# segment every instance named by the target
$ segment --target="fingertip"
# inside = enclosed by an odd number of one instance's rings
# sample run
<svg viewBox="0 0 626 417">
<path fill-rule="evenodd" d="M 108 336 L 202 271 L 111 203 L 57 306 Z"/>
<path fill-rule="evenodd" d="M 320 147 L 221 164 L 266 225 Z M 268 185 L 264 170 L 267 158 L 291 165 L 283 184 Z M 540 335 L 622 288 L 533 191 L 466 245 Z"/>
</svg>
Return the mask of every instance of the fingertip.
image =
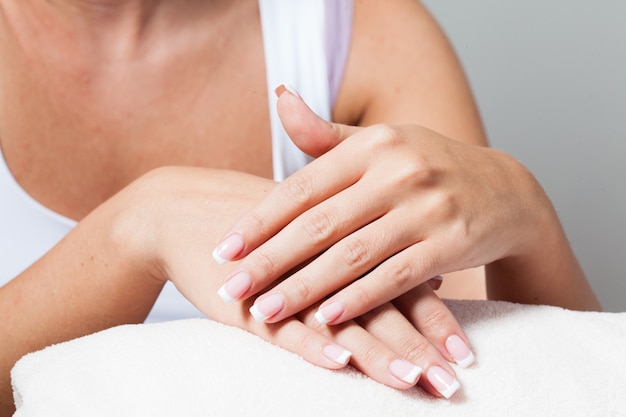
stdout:
<svg viewBox="0 0 626 417">
<path fill-rule="evenodd" d="M 235 233 L 225 237 L 213 251 L 212 256 L 218 264 L 223 265 L 235 259 L 243 251 L 245 244 L 243 237 L 239 234 Z"/>
<path fill-rule="evenodd" d="M 255 320 L 255 321 L 260 322 L 265 322 L 268 318 L 267 316 L 260 312 L 260 311 L 258 307 L 259 306 L 253 305 L 249 308 L 249 311 Z"/>
<path fill-rule="evenodd" d="M 277 319 L 274 321 L 279 321 L 277 316 L 284 308 L 285 304 L 285 300 L 281 293 L 274 293 L 262 296 L 256 300 L 254 304 L 249 309 L 249 311 L 257 322 L 265 322 L 270 323 L 270 319 L 275 318 Z"/>
<path fill-rule="evenodd" d="M 476 361 L 475 356 L 471 350 L 468 345 L 459 335 L 453 334 L 446 339 L 445 344 L 446 349 L 450 355 L 459 366 L 466 368 L 472 365 Z"/>
<path fill-rule="evenodd" d="M 333 362 L 334 365 L 339 365 L 333 368 L 338 369 L 343 367 L 347 365 L 352 355 L 350 351 L 338 345 L 334 344 L 324 345 L 322 349 L 323 356 Z"/>
<path fill-rule="evenodd" d="M 433 290 L 439 290 L 443 282 L 443 277 L 440 275 L 438 275 L 428 280 L 428 283 Z"/>
<path fill-rule="evenodd" d="M 451 398 L 461 387 L 459 382 L 454 375 L 448 372 L 439 366 L 436 365 L 429 368 L 426 373 L 426 377 L 430 385 L 442 396 L 447 399 Z"/>
<path fill-rule="evenodd" d="M 277 97 L 280 97 L 283 93 L 287 92 L 292 95 L 296 97 L 301 98 L 300 94 L 298 92 L 291 84 L 287 83 L 281 83 L 274 91 Z"/>
<path fill-rule="evenodd" d="M 342 302 L 336 301 L 322 307 L 321 306 L 314 316 L 318 323 L 322 325 L 337 321 L 344 312 L 345 308 Z"/>
<path fill-rule="evenodd" d="M 423 370 L 423 369 L 416 365 L 406 360 L 402 359 L 396 359 L 389 363 L 389 370 L 395 377 L 408 384 L 412 386 L 417 383 Z"/>
</svg>

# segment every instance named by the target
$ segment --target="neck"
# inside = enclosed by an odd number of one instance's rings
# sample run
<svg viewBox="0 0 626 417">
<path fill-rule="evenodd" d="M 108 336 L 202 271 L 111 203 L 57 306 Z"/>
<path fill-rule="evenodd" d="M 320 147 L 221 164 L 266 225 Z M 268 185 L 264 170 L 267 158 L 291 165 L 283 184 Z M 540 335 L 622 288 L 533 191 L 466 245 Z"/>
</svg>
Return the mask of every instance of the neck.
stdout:
<svg viewBox="0 0 626 417">
<path fill-rule="evenodd" d="M 151 17 L 164 6 L 173 3 L 178 3 L 177 1 L 147 0 L 53 0 L 43 1 L 39 0 L 24 2 L 24 7 L 31 10 L 30 12 L 42 18 L 57 19 L 72 26 L 77 25 L 90 28 L 95 31 L 100 30 L 111 30 L 120 27 L 134 27 L 139 28 L 149 22 Z"/>
<path fill-rule="evenodd" d="M 30 38 L 34 35 L 52 41 L 62 48 L 64 44 L 80 50 L 91 51 L 100 55 L 104 54 L 114 59 L 123 59 L 135 54 L 141 53 L 142 46 L 149 42 L 154 34 L 174 27 L 184 31 L 185 27 L 199 16 L 219 15 L 218 11 L 235 2 L 231 0 L 63 0 L 46 0 L 14 1 L 8 2 L 0 0 L 5 13 L 10 16 L 15 29 L 23 29 L 22 35 Z"/>
</svg>

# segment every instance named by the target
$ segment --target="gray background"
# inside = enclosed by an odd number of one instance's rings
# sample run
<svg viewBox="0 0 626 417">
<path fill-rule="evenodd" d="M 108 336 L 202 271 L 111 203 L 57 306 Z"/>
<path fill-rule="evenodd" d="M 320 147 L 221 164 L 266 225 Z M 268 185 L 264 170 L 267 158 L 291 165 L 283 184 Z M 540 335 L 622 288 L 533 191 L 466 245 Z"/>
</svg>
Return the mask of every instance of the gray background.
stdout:
<svg viewBox="0 0 626 417">
<path fill-rule="evenodd" d="M 474 91 L 492 146 L 514 155 L 535 174 L 553 201 L 575 251 L 606 311 L 626 311 L 626 0 L 423 0 L 425 4 L 446 31 L 462 62 Z"/>
</svg>

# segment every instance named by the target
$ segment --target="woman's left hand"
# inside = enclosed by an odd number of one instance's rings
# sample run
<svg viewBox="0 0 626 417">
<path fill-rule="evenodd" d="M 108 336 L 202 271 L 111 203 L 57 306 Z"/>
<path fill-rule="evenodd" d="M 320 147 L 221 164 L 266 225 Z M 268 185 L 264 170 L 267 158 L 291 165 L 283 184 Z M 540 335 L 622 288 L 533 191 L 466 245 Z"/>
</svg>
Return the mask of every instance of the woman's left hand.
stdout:
<svg viewBox="0 0 626 417">
<path fill-rule="evenodd" d="M 303 151 L 318 158 L 280 184 L 262 201 L 234 225 L 214 252 L 217 261 L 242 260 L 227 280 L 242 273 L 249 275 L 252 285 L 229 292 L 229 284 L 219 290 L 224 300 L 242 300 L 274 286 L 256 300 L 251 310 L 257 320 L 278 322 L 325 298 L 316 316 L 321 323 L 337 324 L 359 316 L 407 292 L 437 275 L 483 265 L 523 251 L 539 231 L 535 229 L 529 203 L 538 191 L 523 166 L 505 154 L 492 149 L 460 143 L 419 126 L 377 126 L 359 128 L 325 122 L 312 113 L 300 97 L 283 89 L 279 93 L 278 109 L 284 126 L 292 139 Z"/>
</svg>

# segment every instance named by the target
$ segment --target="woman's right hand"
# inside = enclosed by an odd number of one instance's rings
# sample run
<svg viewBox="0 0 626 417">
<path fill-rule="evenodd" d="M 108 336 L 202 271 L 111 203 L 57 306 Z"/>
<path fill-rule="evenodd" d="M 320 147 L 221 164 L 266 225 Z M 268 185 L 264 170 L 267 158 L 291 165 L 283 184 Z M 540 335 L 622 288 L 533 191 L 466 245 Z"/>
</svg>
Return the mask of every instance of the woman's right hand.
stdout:
<svg viewBox="0 0 626 417">
<path fill-rule="evenodd" d="M 433 395 L 451 396 L 458 387 L 450 361 L 464 363 L 463 356 L 470 354 L 467 338 L 452 315 L 427 284 L 354 320 L 330 327 L 320 325 L 313 316 L 317 305 L 275 324 L 258 323 L 248 313 L 249 303 L 224 304 L 217 294 L 225 271 L 213 261 L 211 250 L 227 227 L 275 186 L 273 182 L 237 172 L 208 170 L 197 168 L 160 168 L 143 176 L 112 197 L 80 221 L 71 232 L 40 259 L 0 289 L 0 315 L 4 318 L 0 333 L 0 415 L 9 417 L 14 409 L 11 398 L 9 371 L 20 357 L 43 347 L 100 331 L 117 325 L 142 322 L 148 314 L 166 280 L 171 280 L 188 299 L 210 318 L 251 332 L 302 357 L 313 364 L 330 369 L 342 368 L 348 362 L 375 380 L 395 388 L 407 389 L 418 383 Z"/>
<path fill-rule="evenodd" d="M 276 185 L 272 181 L 237 172 L 208 170 L 196 168 L 162 168 L 148 174 L 124 190 L 112 200 L 116 240 L 126 247 L 126 253 L 142 265 L 146 277 L 164 282 L 170 279 L 183 295 L 210 318 L 251 332 L 294 353 L 321 367 L 335 369 L 345 366 L 348 361 L 373 379 L 390 386 L 402 389 L 412 387 L 419 379 L 419 384 L 434 395 L 451 396 L 459 387 L 454 371 L 447 361 L 467 364 L 472 361 L 467 338 L 453 316 L 427 283 L 365 315 L 338 326 L 321 326 L 314 317 L 318 303 L 296 316 L 274 324 L 258 323 L 248 312 L 252 302 L 226 304 L 216 295 L 226 266 L 216 265 L 209 251 L 231 223 L 268 193 Z"/>
</svg>

